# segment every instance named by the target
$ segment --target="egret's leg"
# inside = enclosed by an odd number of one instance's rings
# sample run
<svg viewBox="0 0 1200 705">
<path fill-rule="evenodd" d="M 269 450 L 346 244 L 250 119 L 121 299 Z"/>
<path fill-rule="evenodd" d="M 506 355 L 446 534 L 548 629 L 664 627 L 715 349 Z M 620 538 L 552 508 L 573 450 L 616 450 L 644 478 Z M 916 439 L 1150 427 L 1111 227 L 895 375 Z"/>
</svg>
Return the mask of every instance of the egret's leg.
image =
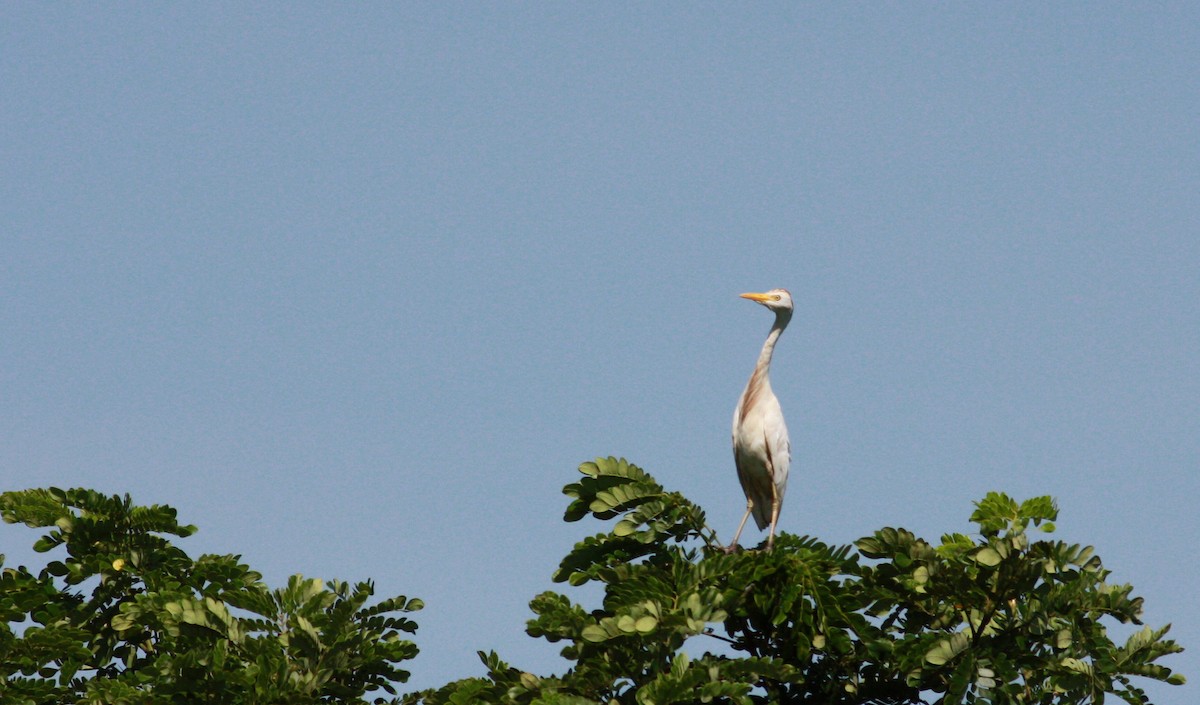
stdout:
<svg viewBox="0 0 1200 705">
<path fill-rule="evenodd" d="M 746 512 L 742 518 L 731 544 L 725 549 L 727 553 L 733 553 L 737 548 L 740 535 L 753 509 L 753 500 L 748 498 Z"/>
<path fill-rule="evenodd" d="M 781 507 L 781 503 L 776 485 L 772 482 L 772 504 L 771 513 L 770 530 L 767 547 L 768 551 L 772 550 L 779 515 Z"/>
</svg>

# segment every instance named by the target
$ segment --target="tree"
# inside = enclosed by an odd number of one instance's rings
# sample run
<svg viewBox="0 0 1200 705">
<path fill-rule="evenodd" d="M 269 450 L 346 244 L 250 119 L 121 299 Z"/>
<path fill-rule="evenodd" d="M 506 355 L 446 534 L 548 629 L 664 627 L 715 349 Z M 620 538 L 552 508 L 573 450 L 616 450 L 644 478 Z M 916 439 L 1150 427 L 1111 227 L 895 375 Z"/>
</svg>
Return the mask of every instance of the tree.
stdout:
<svg viewBox="0 0 1200 705">
<path fill-rule="evenodd" d="M 603 605 L 590 611 L 560 594 L 548 592 L 533 598 L 529 635 L 565 645 L 561 653 L 574 665 L 561 676 L 539 676 L 510 667 L 494 653 L 480 654 L 488 673 L 406 697 L 408 705 L 463 705 L 470 703 L 549 705 L 728 703 L 1101 703 L 1108 693 L 1138 705 L 1149 701 L 1132 680 L 1134 675 L 1180 685 L 1184 679 L 1156 661 L 1182 648 L 1164 637 L 1168 628 L 1143 628 L 1119 646 L 1106 635 L 1106 622 L 1140 624 L 1142 599 L 1131 596 L 1131 586 L 1107 584 L 1108 573 L 1090 548 L 1030 537 L 1033 529 L 1051 533 L 1058 508 L 1048 496 L 1018 502 L 1000 493 L 988 493 L 971 516 L 979 535 L 947 534 L 935 545 L 902 529 L 884 528 L 850 546 L 832 547 L 812 538 L 781 534 L 772 551 L 723 552 L 701 509 L 627 461 L 606 458 L 581 465 L 583 479 L 563 489 L 572 498 L 564 519 L 616 520 L 608 531 L 583 540 L 562 560 L 554 580 L 575 585 L 596 581 L 604 587 Z M 724 647 L 693 658 L 688 652 L 710 644 Z"/>
<path fill-rule="evenodd" d="M 725 552 L 700 508 L 627 461 L 608 458 L 582 464 L 580 481 L 567 485 L 566 521 L 595 518 L 608 529 L 578 543 L 559 565 L 554 580 L 574 586 L 597 582 L 604 590 L 602 605 L 590 610 L 553 591 L 534 597 L 527 634 L 559 644 L 572 666 L 562 675 L 539 675 L 512 667 L 494 653 L 480 653 L 487 673 L 421 692 L 373 701 L 413 705 L 604 705 L 954 703 L 1038 704 L 1099 703 L 1113 695 L 1136 705 L 1149 702 L 1134 677 L 1180 684 L 1185 679 L 1157 661 L 1182 649 L 1162 629 L 1143 628 L 1118 645 L 1106 632 L 1108 624 L 1141 624 L 1142 601 L 1128 585 L 1113 585 L 1093 549 L 1049 540 L 1059 510 L 1048 496 L 1018 501 L 992 492 L 975 505 L 976 535 L 945 534 L 936 545 L 898 528 L 884 528 L 850 546 L 831 546 L 811 537 L 780 534 L 772 551 Z M 291 577 L 286 587 L 272 590 L 235 555 L 189 557 L 166 537 L 185 538 L 196 528 L 179 524 L 172 507 L 134 505 L 128 497 L 52 488 L 0 494 L 0 513 L 6 521 L 49 530 L 33 544 L 38 552 L 64 551 L 35 574 L 21 566 L 0 571 L 0 703 L 365 703 L 369 693 L 390 693 L 409 676 L 399 666 L 418 652 L 407 636 L 417 627 L 405 614 L 421 608 L 420 600 L 397 597 L 370 603 L 374 586 Z"/>
<path fill-rule="evenodd" d="M 178 524 L 174 508 L 134 506 L 129 497 L 107 496 L 88 490 L 50 488 L 0 494 L 0 511 L 5 521 L 50 530 L 33 544 L 39 553 L 64 548 L 66 556 L 50 562 L 36 574 L 21 566 L 0 571 L 0 702 L 9 703 L 269 703 L 363 703 L 366 692 L 381 690 L 391 693 L 410 675 L 397 665 L 417 655 L 416 645 L 402 635 L 415 632 L 416 624 L 401 614 L 421 609 L 421 601 L 400 596 L 369 604 L 375 588 L 369 581 L 352 585 L 293 576 L 284 588 L 272 590 L 235 555 L 204 555 L 194 560 L 164 537 L 187 537 L 196 527 Z"/>
</svg>

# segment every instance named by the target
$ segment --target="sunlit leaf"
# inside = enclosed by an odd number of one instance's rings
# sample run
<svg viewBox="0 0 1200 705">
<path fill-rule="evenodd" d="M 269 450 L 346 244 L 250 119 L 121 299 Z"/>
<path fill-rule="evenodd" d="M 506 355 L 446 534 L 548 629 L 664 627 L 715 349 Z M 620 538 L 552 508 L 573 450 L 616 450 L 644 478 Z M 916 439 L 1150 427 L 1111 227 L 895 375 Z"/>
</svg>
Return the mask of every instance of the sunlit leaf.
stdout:
<svg viewBox="0 0 1200 705">
<path fill-rule="evenodd" d="M 1002 562 L 1003 558 L 996 550 L 990 547 L 985 547 L 976 553 L 974 557 L 976 561 L 983 565 L 991 567 L 998 565 Z"/>
</svg>

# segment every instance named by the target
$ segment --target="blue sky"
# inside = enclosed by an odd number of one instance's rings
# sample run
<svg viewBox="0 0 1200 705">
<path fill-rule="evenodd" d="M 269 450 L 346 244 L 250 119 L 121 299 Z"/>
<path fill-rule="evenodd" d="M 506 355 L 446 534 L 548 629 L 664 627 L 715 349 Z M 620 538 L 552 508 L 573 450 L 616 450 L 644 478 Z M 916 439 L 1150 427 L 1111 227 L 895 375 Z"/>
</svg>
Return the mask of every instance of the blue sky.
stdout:
<svg viewBox="0 0 1200 705">
<path fill-rule="evenodd" d="M 1168 664 L 1200 679 L 1200 614 L 1193 595 L 1200 486 L 1200 10 L 1195 4 L 551 4 L 547 3 L 7 5 L 0 12 L 0 205 L 4 218 L 0 279 L 0 487 L 83 486 L 174 506 L 202 531 L 182 545 L 191 552 L 236 552 L 278 585 L 290 574 L 376 580 L 380 593 L 423 597 L 413 688 L 481 673 L 474 651 L 492 649 L 529 671 L 560 670 L 556 648 L 523 635 L 528 605 L 571 544 L 600 527 L 562 523 L 562 486 L 594 455 L 624 455 L 704 506 L 720 535 L 730 537 L 744 507 L 729 451 L 729 417 L 767 331 L 771 315 L 736 294 L 780 286 L 792 290 L 798 311 L 776 350 L 772 379 L 790 425 L 795 460 L 781 528 L 844 543 L 889 524 L 930 537 L 967 529 L 972 502 L 991 490 L 1058 498 L 1062 538 L 1094 544 L 1118 581 L 1133 581 L 1152 625 L 1168 622 L 1189 651 Z M 21 527 L 1 527 L 0 551 L 22 557 L 35 536 Z M 1195 701 L 1193 685 L 1149 690 L 1163 704 Z"/>
</svg>

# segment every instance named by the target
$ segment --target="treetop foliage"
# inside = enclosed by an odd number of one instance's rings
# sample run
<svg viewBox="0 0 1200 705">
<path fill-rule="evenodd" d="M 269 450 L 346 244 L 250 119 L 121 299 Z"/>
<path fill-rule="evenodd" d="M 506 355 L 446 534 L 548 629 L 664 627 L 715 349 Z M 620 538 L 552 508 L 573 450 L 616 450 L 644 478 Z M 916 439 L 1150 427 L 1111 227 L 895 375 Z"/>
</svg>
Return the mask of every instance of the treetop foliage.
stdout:
<svg viewBox="0 0 1200 705">
<path fill-rule="evenodd" d="M 5 521 L 50 530 L 33 544 L 39 553 L 65 547 L 65 558 L 51 561 L 36 574 L 23 567 L 4 567 L 0 579 L 0 702 L 5 703 L 262 703 L 364 702 L 367 691 L 391 692 L 410 675 L 397 665 L 416 656 L 417 646 L 403 635 L 414 633 L 417 625 L 402 614 L 421 609 L 421 601 L 398 596 L 369 604 L 375 590 L 370 582 L 354 584 L 292 576 L 285 587 L 271 591 L 236 555 L 205 555 L 193 560 L 164 536 L 187 537 L 196 527 L 179 525 L 174 508 L 135 506 L 128 496 L 107 496 L 90 490 L 49 488 L 0 494 L 0 513 Z"/>
<path fill-rule="evenodd" d="M 594 582 L 604 590 L 601 605 L 589 609 L 552 590 L 532 598 L 528 635 L 560 645 L 570 667 L 560 675 L 540 675 L 511 666 L 495 652 L 479 652 L 486 673 L 420 692 L 397 695 L 409 674 L 400 665 L 417 655 L 410 614 L 423 604 L 402 596 L 372 602 L 374 586 L 292 576 L 285 587 L 272 590 L 235 555 L 189 557 L 168 539 L 188 537 L 196 528 L 179 524 L 175 510 L 84 490 L 39 489 L 0 494 L 3 520 L 47 531 L 34 544 L 38 552 L 66 552 L 37 572 L 4 567 L 0 579 L 0 703 L 342 703 L 389 702 L 410 705 L 612 705 L 852 703 L 1103 703 L 1108 696 L 1138 705 L 1150 702 L 1135 678 L 1182 683 L 1159 659 L 1182 650 L 1161 628 L 1143 627 L 1118 645 L 1106 633 L 1111 624 L 1141 624 L 1142 602 L 1129 585 L 1115 585 L 1092 548 L 1050 540 L 1059 509 L 1048 496 L 1021 501 L 993 492 L 975 504 L 975 534 L 947 533 L 933 544 L 902 528 L 885 527 L 851 545 L 830 546 L 813 537 L 779 534 L 774 549 L 726 552 L 699 507 L 624 459 L 602 458 L 581 465 L 581 478 L 563 489 L 569 499 L 565 521 L 602 521 L 604 530 L 577 543 L 554 571 L 554 581 L 576 586 Z"/>
<path fill-rule="evenodd" d="M 1184 679 L 1156 661 L 1182 648 L 1163 637 L 1168 629 L 1143 629 L 1118 646 L 1107 637 L 1105 622 L 1140 624 L 1142 604 L 1127 585 L 1113 585 L 1091 548 L 1031 537 L 1030 529 L 1053 532 L 1058 508 L 1048 496 L 1018 502 L 1001 493 L 988 493 L 971 514 L 978 536 L 951 533 L 934 545 L 901 528 L 884 528 L 850 546 L 830 546 L 812 537 L 780 534 L 772 552 L 756 550 L 726 554 L 700 508 L 623 459 L 603 458 L 581 465 L 582 479 L 563 488 L 571 499 L 564 520 L 597 519 L 609 529 L 583 540 L 563 559 L 553 578 L 574 585 L 598 581 L 605 591 L 601 606 L 590 610 L 553 591 L 534 597 L 528 635 L 559 644 L 572 667 L 560 676 L 539 676 L 510 667 L 494 653 L 480 653 L 488 674 L 407 697 L 409 704 L 442 705 L 468 702 L 541 705 L 732 703 L 1099 703 L 1109 694 L 1137 704 L 1149 702 L 1132 678 L 1138 676 L 1179 684 Z"/>
</svg>

